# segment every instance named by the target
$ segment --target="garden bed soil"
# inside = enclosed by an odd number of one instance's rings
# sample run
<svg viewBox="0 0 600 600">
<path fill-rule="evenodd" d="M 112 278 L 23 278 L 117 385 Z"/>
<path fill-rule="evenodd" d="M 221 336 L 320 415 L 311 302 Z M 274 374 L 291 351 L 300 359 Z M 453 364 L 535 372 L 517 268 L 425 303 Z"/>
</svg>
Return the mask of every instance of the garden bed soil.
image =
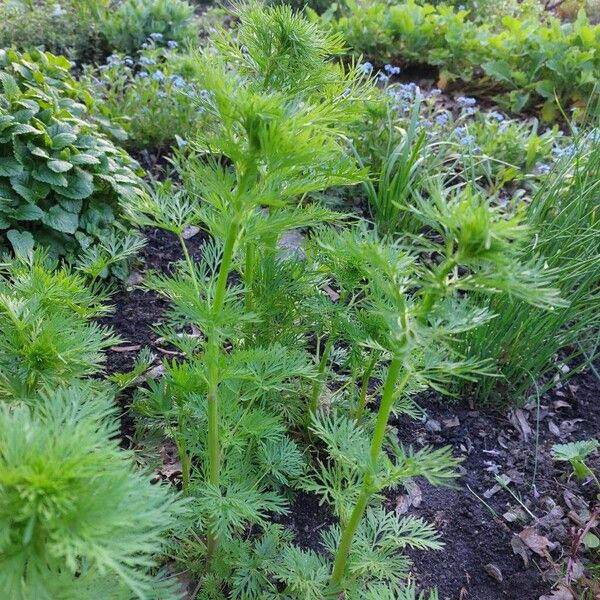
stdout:
<svg viewBox="0 0 600 600">
<path fill-rule="evenodd" d="M 554 462 L 549 451 L 554 444 L 597 437 L 600 430 L 600 382 L 592 370 L 573 377 L 566 383 L 522 408 L 510 411 L 474 410 L 461 401 L 453 402 L 433 394 L 422 396 L 420 403 L 427 415 L 420 423 L 403 416 L 391 420 L 402 443 L 418 447 L 451 445 L 455 455 L 462 457 L 461 474 L 454 488 L 437 488 L 419 480 L 412 489 L 389 494 L 387 507 L 401 514 L 421 516 L 436 524 L 445 546 L 441 551 L 410 551 L 416 583 L 423 589 L 438 587 L 440 600 L 536 600 L 551 593 L 561 579 L 574 536 L 595 503 L 593 486 L 570 479 L 568 464 Z M 129 370 L 140 348 L 149 346 L 159 361 L 171 351 L 162 347 L 153 328 L 161 322 L 167 304 L 155 294 L 136 287 L 147 269 L 169 270 L 170 264 L 182 257 L 178 242 L 171 234 L 149 229 L 147 233 L 148 243 L 141 255 L 142 264 L 132 274 L 128 288 L 113 296 L 114 313 L 102 320 L 124 339 L 123 346 L 109 351 L 107 369 L 110 373 Z M 334 522 L 331 514 L 314 496 L 302 493 L 297 496 L 290 515 L 278 520 L 296 534 L 296 543 L 305 548 L 318 548 L 320 531 Z M 188 241 L 192 256 L 199 256 L 204 235 L 199 233 Z M 589 461 L 594 472 L 600 472 L 600 457 Z M 496 476 L 505 478 L 507 488 L 497 485 Z"/>
</svg>

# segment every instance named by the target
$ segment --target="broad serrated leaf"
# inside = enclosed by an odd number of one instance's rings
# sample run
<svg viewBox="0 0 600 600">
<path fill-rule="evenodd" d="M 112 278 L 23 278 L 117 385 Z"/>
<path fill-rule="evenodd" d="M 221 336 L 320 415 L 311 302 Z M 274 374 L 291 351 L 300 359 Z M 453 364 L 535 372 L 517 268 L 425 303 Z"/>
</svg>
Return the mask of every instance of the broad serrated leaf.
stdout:
<svg viewBox="0 0 600 600">
<path fill-rule="evenodd" d="M 43 219 L 44 224 L 56 230 L 64 233 L 73 234 L 77 231 L 79 222 L 77 214 L 67 211 L 58 205 L 55 205 L 50 208 L 44 216 Z"/>
<path fill-rule="evenodd" d="M 52 145 L 53 149 L 60 150 L 73 143 L 77 140 L 77 136 L 71 133 L 66 132 L 64 133 L 60 133 L 52 137 Z"/>
<path fill-rule="evenodd" d="M 9 100 L 13 100 L 19 95 L 20 91 L 19 87 L 14 77 L 13 77 L 8 73 L 4 72 L 0 72 L 0 82 L 2 85 L 5 94 Z"/>
<path fill-rule="evenodd" d="M 90 174 L 80 169 L 76 169 L 74 174 L 70 174 L 66 176 L 67 180 L 67 185 L 63 188 L 56 188 L 53 186 L 56 192 L 68 198 L 76 200 L 84 199 L 90 196 L 94 191 L 93 176 Z"/>
<path fill-rule="evenodd" d="M 53 186 L 66 187 L 68 183 L 67 178 L 63 174 L 52 171 L 44 164 L 37 164 L 31 171 L 31 175 L 37 180 L 49 184 Z"/>
<path fill-rule="evenodd" d="M 47 164 L 48 168 L 53 171 L 57 173 L 63 173 L 68 171 L 73 168 L 73 163 L 63 160 L 50 160 Z"/>
<path fill-rule="evenodd" d="M 34 239 L 31 233 L 25 231 L 23 232 L 13 229 L 7 232 L 7 237 L 11 244 L 16 255 L 27 260 L 32 256 L 34 245 Z"/>
<path fill-rule="evenodd" d="M 44 211 L 38 206 L 30 202 L 26 202 L 16 208 L 13 212 L 13 217 L 18 220 L 29 221 L 35 221 L 41 219 L 44 215 Z"/>
<path fill-rule="evenodd" d="M 80 153 L 69 157 L 69 161 L 74 165 L 86 165 L 99 164 L 100 160 L 96 157 L 92 155 L 85 153 Z"/>
<path fill-rule="evenodd" d="M 23 171 L 23 167 L 15 157 L 11 156 L 6 156 L 4 157 L 0 157 L 0 176 L 12 177 L 18 175 Z"/>
</svg>

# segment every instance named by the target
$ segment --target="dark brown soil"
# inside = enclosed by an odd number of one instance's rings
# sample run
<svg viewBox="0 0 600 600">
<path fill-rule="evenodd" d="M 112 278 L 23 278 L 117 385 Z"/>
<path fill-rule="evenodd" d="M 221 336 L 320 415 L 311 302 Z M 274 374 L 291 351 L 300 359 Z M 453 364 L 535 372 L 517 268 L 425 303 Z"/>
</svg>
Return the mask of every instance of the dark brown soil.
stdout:
<svg viewBox="0 0 600 600">
<path fill-rule="evenodd" d="M 411 552 L 414 563 L 414 574 L 420 586 L 438 588 L 441 600 L 495 600 L 499 599 L 536 600 L 543 594 L 548 594 L 558 574 L 548 560 L 528 551 L 530 566 L 525 567 L 523 558 L 512 551 L 511 539 L 529 525 L 557 545 L 549 554 L 559 566 L 570 546 L 574 530 L 567 517 L 571 494 L 592 506 L 596 489 L 568 479 L 569 466 L 552 460 L 550 449 L 554 444 L 597 437 L 600 430 L 600 383 L 593 373 L 588 372 L 574 377 L 567 385 L 541 398 L 536 471 L 536 426 L 537 406 L 527 406 L 523 412 L 532 428 L 530 439 L 525 439 L 505 415 L 473 410 L 433 397 L 423 402 L 430 421 L 420 424 L 405 418 L 398 419 L 397 424 L 401 441 L 408 444 L 437 446 L 451 444 L 456 455 L 462 456 L 464 473 L 458 482 L 458 489 L 436 488 L 424 482 L 419 482 L 422 498 L 420 505 L 407 511 L 436 523 L 446 547 L 440 552 Z M 494 474 L 511 477 L 509 487 L 536 518 L 531 517 L 511 494 L 502 488 L 488 499 L 484 496 L 496 485 Z M 503 515 L 515 507 L 523 517 L 514 522 L 507 522 Z M 595 472 L 600 472 L 600 457 L 589 463 Z M 497 572 L 490 565 L 500 570 L 502 582 L 488 574 Z"/>
<path fill-rule="evenodd" d="M 594 501 L 594 489 L 569 479 L 569 466 L 552 460 L 550 450 L 553 444 L 596 437 L 600 431 L 600 382 L 591 371 L 573 377 L 568 383 L 542 397 L 539 405 L 527 404 L 520 414 L 530 429 L 519 427 L 519 420 L 504 413 L 470 409 L 460 403 L 453 403 L 432 394 L 420 399 L 428 417 L 419 423 L 404 417 L 391 420 L 402 443 L 418 447 L 451 445 L 455 455 L 464 458 L 456 488 L 437 488 L 418 480 L 419 499 L 406 509 L 401 508 L 406 494 L 399 492 L 389 496 L 388 509 L 423 517 L 436 524 L 446 548 L 440 551 L 411 551 L 416 581 L 423 589 L 438 587 L 440 600 L 537 600 L 542 594 L 549 594 L 568 553 L 576 527 L 567 515 L 574 505 L 591 507 Z M 139 347 L 149 346 L 160 360 L 164 354 L 153 329 L 163 318 L 166 303 L 154 294 L 133 287 L 114 295 L 115 312 L 103 322 L 111 325 L 132 349 L 127 351 L 108 351 L 109 372 L 121 372 L 130 369 Z M 294 531 L 298 545 L 305 548 L 319 548 L 321 531 L 334 521 L 333 514 L 312 495 L 299 493 L 294 502 L 291 514 L 277 520 Z M 181 250 L 175 237 L 163 232 L 148 230 L 148 243 L 141 256 L 140 274 L 149 269 L 169 270 L 171 264 L 181 258 Z M 526 549 L 527 567 L 522 556 L 514 553 L 511 545 L 515 536 L 530 526 L 551 542 L 546 559 Z M 489 496 L 496 483 L 494 475 L 510 477 L 509 487 L 519 500 L 501 488 Z M 200 233 L 188 241 L 192 256 L 199 256 L 204 236 Z M 504 515 L 511 510 L 518 515 L 517 521 L 508 521 Z M 600 457 L 590 465 L 600 473 Z M 539 414 L 539 433 L 536 423 Z"/>
<path fill-rule="evenodd" d="M 152 329 L 162 322 L 167 302 L 155 293 L 146 291 L 132 283 L 128 288 L 118 292 L 112 299 L 114 310 L 111 314 L 102 320 L 103 324 L 110 325 L 117 334 L 123 338 L 125 347 L 130 346 L 131 350 L 125 352 L 108 350 L 107 373 L 124 372 L 131 368 L 140 347 L 147 346 L 160 357 L 163 353 L 163 348 L 155 342 L 159 337 Z M 143 278 L 143 273 L 149 270 L 168 271 L 172 264 L 182 259 L 182 252 L 179 242 L 175 236 L 167 232 L 151 229 L 146 232 L 147 243 L 140 256 L 140 263 L 129 279 L 134 280 Z M 205 236 L 201 232 L 187 241 L 188 248 L 192 257 L 198 259 Z"/>
</svg>

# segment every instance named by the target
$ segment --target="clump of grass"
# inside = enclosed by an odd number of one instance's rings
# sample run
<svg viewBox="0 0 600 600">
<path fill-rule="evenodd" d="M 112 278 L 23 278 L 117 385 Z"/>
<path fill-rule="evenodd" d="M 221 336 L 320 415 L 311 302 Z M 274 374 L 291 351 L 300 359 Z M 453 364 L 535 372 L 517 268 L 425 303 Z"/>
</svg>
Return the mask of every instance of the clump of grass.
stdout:
<svg viewBox="0 0 600 600">
<path fill-rule="evenodd" d="M 598 213 L 598 195 L 600 188 L 600 146 L 594 142 L 586 148 L 586 140 L 580 140 L 580 152 L 564 158 L 546 183 L 539 189 L 526 209 L 526 217 L 533 234 L 522 252 L 528 258 L 542 260 L 545 271 L 554 273 L 555 284 L 559 289 L 563 303 L 549 311 L 543 310 L 510 296 L 491 297 L 482 303 L 497 316 L 479 329 L 468 332 L 463 339 L 463 351 L 470 356 L 491 361 L 501 378 L 480 378 L 474 383 L 463 385 L 462 392 L 473 396 L 478 402 L 493 403 L 508 401 L 521 402 L 534 382 L 538 382 L 540 394 L 566 375 L 565 364 L 571 365 L 570 375 L 589 362 L 597 348 L 589 344 L 600 324 L 600 221 Z"/>
</svg>

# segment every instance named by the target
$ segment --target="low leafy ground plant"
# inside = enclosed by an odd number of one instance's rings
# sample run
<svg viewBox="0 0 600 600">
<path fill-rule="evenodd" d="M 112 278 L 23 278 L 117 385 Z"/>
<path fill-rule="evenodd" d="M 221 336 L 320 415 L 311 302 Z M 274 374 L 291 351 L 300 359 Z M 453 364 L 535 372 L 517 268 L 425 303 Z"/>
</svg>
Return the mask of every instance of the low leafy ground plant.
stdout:
<svg viewBox="0 0 600 600">
<path fill-rule="evenodd" d="M 151 484 L 150 477 L 136 469 L 132 454 L 119 448 L 119 424 L 114 399 L 116 387 L 102 379 L 89 379 L 103 370 L 105 348 L 120 341 L 107 328 L 97 325 L 94 318 L 106 312 L 105 297 L 82 276 L 61 268 L 40 254 L 23 259 L 14 259 L 3 265 L 0 280 L 0 521 L 0 589 L 9 598 L 17 600 L 92 599 L 130 600 L 134 598 L 179 599 L 175 584 L 158 572 L 157 556 L 167 547 L 169 533 L 184 523 L 185 505 L 167 487 Z"/>
<path fill-rule="evenodd" d="M 93 117 L 81 100 L 82 95 L 76 83 L 69 74 L 70 64 L 66 59 L 38 51 L 22 54 L 10 49 L 0 51 L 0 64 L 3 70 L 0 77 L 0 242 L 4 248 L 23 256 L 30 254 L 35 243 L 44 246 L 51 255 L 64 257 L 71 262 L 83 257 L 91 270 L 105 271 L 102 256 L 115 256 L 124 249 L 136 245 L 121 217 L 121 202 L 139 195 L 142 188 L 138 166 L 125 152 L 114 145 L 103 131 L 106 123 Z"/>
<path fill-rule="evenodd" d="M 111 49 L 129 54 L 139 51 L 149 38 L 157 42 L 166 44 L 170 41 L 183 44 L 188 42 L 193 43 L 198 41 L 198 34 L 193 7 L 186 0 L 124 0 L 113 10 L 108 10 L 103 14 L 101 26 L 102 31 Z"/>
<path fill-rule="evenodd" d="M 361 69 L 381 85 L 381 95 L 371 103 L 368 116 L 353 132 L 354 150 L 363 166 L 368 167 L 371 174 L 363 186 L 371 217 L 381 234 L 400 235 L 419 232 L 420 224 L 413 211 L 418 195 L 427 192 L 427 187 L 443 172 L 447 181 L 474 183 L 489 193 L 491 203 L 511 204 L 518 201 L 518 195 L 534 192 L 564 156 L 573 153 L 574 147 L 558 127 L 543 128 L 537 119 L 515 119 L 498 110 L 482 110 L 474 97 L 457 96 L 450 105 L 449 98 L 436 88 L 426 92 L 414 83 L 391 83 L 391 76 L 400 72 L 400 67 L 388 64 L 377 74 L 369 63 L 361 63 Z M 514 194 L 516 185 L 521 188 Z"/>
<path fill-rule="evenodd" d="M 183 147 L 206 118 L 206 114 L 198 108 L 197 96 L 202 93 L 202 83 L 197 72 L 197 61 L 193 55 L 177 52 L 178 44 L 172 40 L 166 48 L 152 41 L 135 59 L 117 54 L 110 55 L 104 65 L 86 71 L 85 81 L 91 91 L 94 110 L 112 122 L 120 124 L 127 137 L 120 142 L 125 148 L 135 151 L 146 150 L 160 154 L 169 150 L 172 145 Z"/>
<path fill-rule="evenodd" d="M 13 46 L 20 50 L 30 50 L 40 47 L 49 52 L 64 55 L 75 61 L 97 60 L 105 54 L 105 43 L 99 28 L 99 18 L 108 3 L 108 0 L 62 0 L 58 2 L 51 0 L 32 1 L 28 0 L 8 0 L 2 3 L 2 19 L 0 23 L 0 48 Z"/>
<path fill-rule="evenodd" d="M 500 23 L 477 24 L 469 19 L 467 10 L 449 5 L 408 2 L 390 5 L 382 2 L 361 1 L 345 3 L 338 20 L 332 20 L 332 13 L 326 13 L 325 20 L 332 23 L 335 31 L 341 32 L 356 55 L 363 55 L 375 61 L 403 60 L 403 65 L 426 63 L 440 68 L 440 83 L 442 87 L 453 81 L 462 81 L 483 95 L 490 94 L 506 107 L 517 112 L 528 106 L 538 106 L 544 119 L 550 121 L 560 116 L 561 109 L 586 107 L 588 100 L 595 92 L 599 66 L 597 55 L 599 40 L 599 26 L 590 24 L 583 11 L 573 23 L 564 23 L 546 14 L 541 24 L 538 17 L 504 16 Z"/>
</svg>

